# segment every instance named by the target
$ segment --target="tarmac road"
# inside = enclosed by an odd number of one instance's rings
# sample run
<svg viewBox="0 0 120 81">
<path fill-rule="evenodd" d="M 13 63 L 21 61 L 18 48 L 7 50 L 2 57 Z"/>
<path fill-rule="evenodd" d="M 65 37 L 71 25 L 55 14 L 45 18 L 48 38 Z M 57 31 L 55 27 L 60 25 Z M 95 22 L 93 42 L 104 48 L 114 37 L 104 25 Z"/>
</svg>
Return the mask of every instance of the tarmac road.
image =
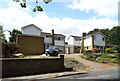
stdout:
<svg viewBox="0 0 120 81">
<path fill-rule="evenodd" d="M 119 81 L 120 81 L 120 75 L 119 75 L 119 72 L 120 70 L 118 71 L 118 67 L 112 68 L 112 69 L 105 69 L 105 70 L 101 70 L 101 71 L 93 71 L 87 74 L 73 75 L 72 76 L 64 76 L 64 77 L 59 77 L 54 79 L 119 79 Z M 119 68 L 120 69 L 120 68 Z"/>
</svg>

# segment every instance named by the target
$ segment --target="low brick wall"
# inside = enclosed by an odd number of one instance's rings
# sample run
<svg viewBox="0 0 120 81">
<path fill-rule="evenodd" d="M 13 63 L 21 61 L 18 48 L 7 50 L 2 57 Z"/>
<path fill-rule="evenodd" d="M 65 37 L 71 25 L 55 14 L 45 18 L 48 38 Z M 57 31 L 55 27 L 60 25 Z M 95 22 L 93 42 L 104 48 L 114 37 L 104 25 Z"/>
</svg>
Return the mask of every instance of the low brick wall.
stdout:
<svg viewBox="0 0 120 81">
<path fill-rule="evenodd" d="M 45 73 L 56 72 L 63 71 L 65 70 L 64 61 L 64 55 L 61 55 L 60 58 L 44 58 L 46 59 L 40 58 L 25 58 L 21 59 L 17 58 L 4 58 L 0 59 L 2 60 L 2 77 L 6 77 L 19 76 L 23 76 L 36 74 Z"/>
</svg>

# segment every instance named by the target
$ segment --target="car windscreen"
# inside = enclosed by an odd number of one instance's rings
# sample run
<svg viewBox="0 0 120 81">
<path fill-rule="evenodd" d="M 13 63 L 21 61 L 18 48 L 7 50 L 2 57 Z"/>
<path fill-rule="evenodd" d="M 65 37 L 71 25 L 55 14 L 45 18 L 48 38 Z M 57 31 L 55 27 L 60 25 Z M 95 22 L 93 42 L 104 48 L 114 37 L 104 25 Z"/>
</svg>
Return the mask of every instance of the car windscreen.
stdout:
<svg viewBox="0 0 120 81">
<path fill-rule="evenodd" d="M 49 49 L 59 49 L 55 46 L 50 46 Z"/>
</svg>

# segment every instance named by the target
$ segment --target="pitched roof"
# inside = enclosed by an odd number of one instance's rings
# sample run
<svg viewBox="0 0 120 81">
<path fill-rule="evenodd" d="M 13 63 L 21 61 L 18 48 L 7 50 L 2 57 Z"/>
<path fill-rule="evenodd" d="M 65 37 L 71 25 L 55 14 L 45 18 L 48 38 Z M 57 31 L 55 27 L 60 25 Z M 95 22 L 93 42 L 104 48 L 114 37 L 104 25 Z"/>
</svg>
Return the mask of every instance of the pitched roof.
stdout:
<svg viewBox="0 0 120 81">
<path fill-rule="evenodd" d="M 30 24 L 22 27 L 20 28 L 23 29 L 30 26 L 33 26 L 42 31 L 42 29 L 41 29 L 35 25 L 34 24 Z"/>
<path fill-rule="evenodd" d="M 83 37 L 79 36 L 70 35 L 67 40 L 71 37 L 76 38 L 82 39 L 81 38 Z"/>
<path fill-rule="evenodd" d="M 105 37 L 106 38 L 108 37 L 101 32 L 99 31 L 96 32 L 94 32 L 90 34 L 85 36 L 84 38 L 91 37 L 93 35 L 97 34 L 98 33 Z"/>
<path fill-rule="evenodd" d="M 47 35 L 53 35 L 51 33 L 43 32 L 42 33 L 42 34 Z M 59 36 L 57 35 L 65 37 L 65 35 L 61 34 L 54 34 L 55 36 Z"/>
</svg>

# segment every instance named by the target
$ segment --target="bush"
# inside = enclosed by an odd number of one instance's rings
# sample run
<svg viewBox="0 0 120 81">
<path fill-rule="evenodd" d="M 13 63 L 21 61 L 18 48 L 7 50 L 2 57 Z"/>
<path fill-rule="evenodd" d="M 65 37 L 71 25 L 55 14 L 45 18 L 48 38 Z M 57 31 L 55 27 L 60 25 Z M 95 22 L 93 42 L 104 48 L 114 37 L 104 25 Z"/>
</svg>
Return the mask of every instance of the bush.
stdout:
<svg viewBox="0 0 120 81">
<path fill-rule="evenodd" d="M 120 53 L 120 46 L 116 46 L 116 47 L 111 48 L 115 50 L 119 52 L 117 53 Z"/>
<path fill-rule="evenodd" d="M 120 59 L 120 53 L 115 53 L 115 57 L 116 56 L 119 61 Z"/>
<path fill-rule="evenodd" d="M 100 57 L 96 59 L 97 62 L 104 63 L 108 63 L 112 60 L 110 58 L 106 58 Z"/>
<path fill-rule="evenodd" d="M 92 54 L 92 51 L 91 50 L 87 50 L 83 52 L 84 55 L 88 54 Z"/>
<path fill-rule="evenodd" d="M 111 54 L 115 53 L 118 53 L 118 49 L 116 48 L 106 48 L 105 51 L 107 53 L 113 53 Z"/>
<path fill-rule="evenodd" d="M 110 54 L 102 53 L 100 57 L 105 58 L 109 58 L 110 56 Z"/>
<path fill-rule="evenodd" d="M 114 63 L 118 63 L 118 60 L 116 59 L 111 59 L 111 62 Z"/>
<path fill-rule="evenodd" d="M 84 59 L 94 61 L 97 57 L 97 56 L 93 54 L 89 54 L 85 56 L 84 55 Z"/>
<path fill-rule="evenodd" d="M 106 53 L 110 53 L 112 49 L 113 48 L 106 48 L 105 51 Z"/>
<path fill-rule="evenodd" d="M 95 53 L 99 53 L 101 51 L 97 48 L 93 48 L 92 52 Z"/>
<path fill-rule="evenodd" d="M 7 42 L 7 53 L 8 57 L 13 56 L 11 55 L 17 53 L 17 51 L 19 48 L 20 47 L 13 42 L 9 42 L 8 44 Z"/>
</svg>

